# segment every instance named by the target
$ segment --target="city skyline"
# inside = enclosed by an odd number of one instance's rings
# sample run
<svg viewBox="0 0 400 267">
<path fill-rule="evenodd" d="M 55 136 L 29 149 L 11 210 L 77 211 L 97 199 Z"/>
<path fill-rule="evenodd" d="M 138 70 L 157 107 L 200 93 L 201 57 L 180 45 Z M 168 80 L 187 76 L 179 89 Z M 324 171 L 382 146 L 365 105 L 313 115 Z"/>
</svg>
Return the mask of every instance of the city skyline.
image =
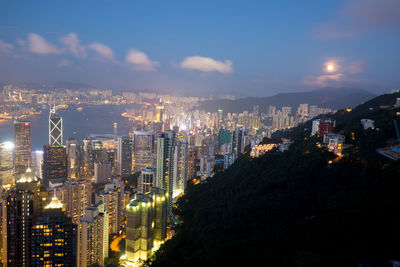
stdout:
<svg viewBox="0 0 400 267">
<path fill-rule="evenodd" d="M 0 267 L 59 266 L 103 266 L 107 267 L 178 266 L 400 266 L 399 222 L 400 188 L 400 75 L 400 0 L 274 1 L 255 0 L 187 1 L 72 0 L 67 2 L 5 0 L 0 2 Z"/>
<path fill-rule="evenodd" d="M 266 3 L 258 1 L 250 5 L 239 2 L 167 2 L 127 2 L 87 1 L 79 4 L 73 1 L 61 5 L 46 1 L 38 3 L 24 2 L 24 8 L 19 8 L 19 4 L 4 0 L 1 4 L 0 37 L 0 82 L 31 82 L 48 83 L 62 80 L 87 83 L 100 88 L 181 93 L 185 95 L 230 94 L 241 96 L 266 96 L 281 92 L 305 91 L 326 86 L 342 86 L 364 88 L 377 94 L 398 88 L 400 83 L 397 73 L 400 56 L 396 48 L 400 46 L 398 31 L 400 24 L 400 4 L 394 0 L 373 1 L 350 0 L 325 3 L 318 1 Z"/>
</svg>

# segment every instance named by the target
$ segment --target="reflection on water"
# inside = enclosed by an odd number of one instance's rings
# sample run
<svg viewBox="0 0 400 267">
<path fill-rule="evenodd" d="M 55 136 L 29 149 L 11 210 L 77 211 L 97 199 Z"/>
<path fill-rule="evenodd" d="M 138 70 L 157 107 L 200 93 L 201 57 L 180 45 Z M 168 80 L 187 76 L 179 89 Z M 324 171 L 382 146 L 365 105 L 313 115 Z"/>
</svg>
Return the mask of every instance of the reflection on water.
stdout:
<svg viewBox="0 0 400 267">
<path fill-rule="evenodd" d="M 57 112 L 63 119 L 64 144 L 66 139 L 72 137 L 80 140 L 86 137 L 90 134 L 109 134 L 113 133 L 113 123 L 118 122 L 118 135 L 126 135 L 131 127 L 131 123 L 128 119 L 121 116 L 121 115 L 126 109 L 135 108 L 138 106 L 130 103 L 130 105 L 111 105 L 83 106 L 83 111 L 76 111 L 77 106 L 71 105 L 66 109 L 59 109 Z M 48 118 L 49 112 L 47 108 L 42 114 L 33 116 L 27 119 L 32 122 L 31 127 L 32 149 L 38 149 L 48 143 Z M 13 140 L 13 120 L 0 120 L 0 142 Z"/>
</svg>

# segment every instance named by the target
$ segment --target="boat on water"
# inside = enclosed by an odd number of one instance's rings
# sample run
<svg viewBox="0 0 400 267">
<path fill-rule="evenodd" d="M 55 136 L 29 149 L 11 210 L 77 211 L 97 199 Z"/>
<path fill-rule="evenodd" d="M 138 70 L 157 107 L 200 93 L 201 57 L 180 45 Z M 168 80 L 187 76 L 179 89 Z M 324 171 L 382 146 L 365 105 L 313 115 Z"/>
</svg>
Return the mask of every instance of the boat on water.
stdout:
<svg viewBox="0 0 400 267">
<path fill-rule="evenodd" d="M 82 111 L 84 109 L 81 107 L 76 108 L 77 111 Z"/>
</svg>

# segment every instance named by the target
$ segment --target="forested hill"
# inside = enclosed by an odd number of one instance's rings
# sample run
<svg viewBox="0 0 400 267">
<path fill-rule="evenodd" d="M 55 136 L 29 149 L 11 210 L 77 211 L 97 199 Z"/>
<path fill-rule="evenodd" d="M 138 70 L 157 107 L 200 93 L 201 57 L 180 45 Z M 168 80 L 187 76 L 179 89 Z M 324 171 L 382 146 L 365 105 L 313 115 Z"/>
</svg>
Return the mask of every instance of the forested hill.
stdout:
<svg viewBox="0 0 400 267">
<path fill-rule="evenodd" d="M 215 112 L 219 109 L 221 109 L 225 112 L 235 112 L 233 113 L 241 112 L 245 110 L 251 111 L 255 105 L 258 105 L 260 110 L 266 111 L 270 104 L 279 108 L 283 106 L 288 106 L 294 108 L 298 108 L 299 104 L 306 103 L 310 105 L 316 105 L 320 107 L 335 109 L 338 109 L 357 106 L 357 105 L 374 97 L 375 95 L 363 89 L 351 88 L 335 88 L 328 87 L 308 92 L 282 93 L 273 96 L 265 97 L 249 97 L 232 100 L 214 100 L 201 102 L 197 108 L 204 111 Z"/>
<path fill-rule="evenodd" d="M 196 185 L 189 184 L 186 194 L 179 199 L 176 212 L 182 222 L 176 229 L 177 233 L 171 240 L 167 241 L 147 264 L 153 266 L 358 266 L 363 263 L 373 266 L 390 266 L 392 260 L 400 260 L 400 163 L 387 160 L 375 152 L 376 148 L 384 146 L 387 139 L 395 138 L 395 131 L 392 123 L 400 109 L 387 108 L 383 109 L 375 108 L 371 111 L 367 106 L 349 112 L 339 111 L 335 116 L 338 122 L 338 128 L 347 138 L 346 143 L 353 145 L 345 151 L 341 159 L 326 150 L 315 145 L 321 138 L 305 136 L 304 125 L 292 132 L 293 136 L 297 136 L 289 150 L 285 152 L 272 151 L 261 157 L 252 159 L 247 156 L 240 158 L 231 168 L 210 178 L 204 183 Z M 364 117 L 375 119 L 376 130 L 363 130 L 359 120 Z M 392 101 L 397 95 L 384 96 L 390 100 L 382 101 Z"/>
</svg>

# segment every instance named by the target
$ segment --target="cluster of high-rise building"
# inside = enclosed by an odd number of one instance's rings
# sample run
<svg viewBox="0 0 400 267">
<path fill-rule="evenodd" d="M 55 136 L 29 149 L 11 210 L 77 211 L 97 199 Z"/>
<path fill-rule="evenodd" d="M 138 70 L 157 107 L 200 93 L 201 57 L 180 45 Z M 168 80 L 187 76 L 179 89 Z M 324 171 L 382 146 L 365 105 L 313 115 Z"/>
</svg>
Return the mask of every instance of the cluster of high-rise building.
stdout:
<svg viewBox="0 0 400 267">
<path fill-rule="evenodd" d="M 152 94 L 140 94 L 124 93 L 119 100 L 105 91 L 92 91 L 87 99 L 107 99 L 111 101 L 142 101 L 140 108 L 128 111 L 122 115 L 133 121 L 132 129 L 124 135 L 118 135 L 114 123 L 114 133 L 88 137 L 81 140 L 67 139 L 63 136 L 63 119 L 58 115 L 55 104 L 51 106 L 49 115 L 48 144 L 44 145 L 42 150 L 31 151 L 31 121 L 14 121 L 14 141 L 0 144 L 1 225 L 0 262 L 5 266 L 104 266 L 104 259 L 109 256 L 110 235 L 126 235 L 126 247 L 121 262 L 126 265 L 136 265 L 150 257 L 167 238 L 167 226 L 178 222 L 173 213 L 174 202 L 185 192 L 188 182 L 195 178 L 196 183 L 213 176 L 215 172 L 228 168 L 243 153 L 259 156 L 279 146 L 275 144 L 259 144 L 263 137 L 269 137 L 272 132 L 292 127 L 301 122 L 330 110 L 301 104 L 294 115 L 291 107 L 283 107 L 279 110 L 272 106 L 263 112 L 256 105 L 251 112 L 231 113 L 224 114 L 223 109 L 213 113 L 190 109 L 196 99 L 171 97 Z M 10 101 L 22 101 L 26 98 L 37 103 L 52 103 L 53 97 L 27 92 L 15 96 L 15 89 L 6 90 Z M 81 96 L 70 92 L 74 99 L 64 96 L 62 103 L 71 103 Z M 322 131 L 325 121 L 318 121 L 318 131 Z M 137 186 L 128 184 L 137 177 Z M 153 99 L 158 99 L 156 103 L 144 103 Z M 334 146 L 334 139 L 328 142 Z"/>
</svg>

